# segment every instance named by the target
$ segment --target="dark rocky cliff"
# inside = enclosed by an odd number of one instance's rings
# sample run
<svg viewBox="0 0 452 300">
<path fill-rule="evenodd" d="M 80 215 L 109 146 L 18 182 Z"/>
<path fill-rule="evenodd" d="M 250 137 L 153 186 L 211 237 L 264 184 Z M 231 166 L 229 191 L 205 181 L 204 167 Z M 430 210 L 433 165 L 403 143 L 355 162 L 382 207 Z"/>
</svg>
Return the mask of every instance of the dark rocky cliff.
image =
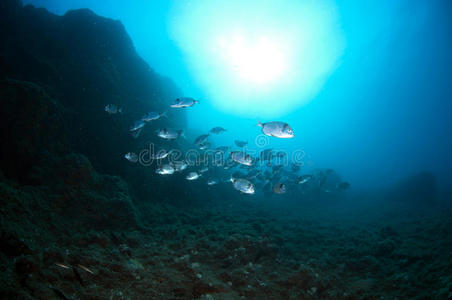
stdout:
<svg viewBox="0 0 452 300">
<path fill-rule="evenodd" d="M 170 100 L 180 94 L 176 86 L 169 80 L 157 74 L 138 56 L 128 35 L 120 22 L 100 17 L 88 10 L 71 11 L 61 17 L 53 15 L 45 10 L 27 6 L 22 9 L 18 8 L 17 1 L 8 1 L 10 9 L 2 11 L 7 13 L 1 28 L 2 42 L 0 49 L 0 74 L 3 84 L 9 85 L 7 78 L 16 80 L 15 85 L 20 81 L 31 82 L 43 90 L 53 101 L 58 103 L 63 119 L 61 124 L 67 125 L 68 147 L 87 156 L 99 171 L 120 174 L 121 164 L 116 162 L 118 157 L 140 146 L 140 142 L 155 136 L 144 133 L 144 138 L 135 140 L 131 139 L 128 133 L 129 126 L 146 112 L 151 110 L 162 111 L 167 110 Z M 125 107 L 125 113 L 120 116 L 110 116 L 103 111 L 104 105 L 112 103 Z M 179 124 L 167 124 L 181 127 L 184 123 L 184 114 L 170 119 L 177 120 Z M 20 111 L 15 111 L 15 119 L 29 119 L 30 116 L 19 115 Z M 1 110 L 6 114 L 11 114 L 10 107 Z M 13 138 L 18 139 L 19 131 Z M 23 131 L 22 136 L 28 135 Z"/>
<path fill-rule="evenodd" d="M 102 173 L 121 176 L 130 184 L 138 197 L 149 198 L 149 193 L 158 198 L 159 190 L 150 190 L 144 183 L 156 186 L 166 183 L 152 175 L 152 169 L 133 166 L 122 157 L 129 151 L 138 152 L 149 147 L 149 143 L 162 144 L 154 131 L 160 127 L 184 128 L 185 113 L 170 111 L 168 119 L 160 120 L 144 129 L 138 140 L 130 136 L 129 127 L 147 111 L 167 111 L 170 101 L 181 94 L 172 81 L 157 74 L 137 55 L 131 40 L 120 22 L 98 16 L 86 9 L 70 11 L 63 16 L 56 16 L 43 9 L 38 9 L 31 6 L 22 7 L 18 0 L 2 1 L 0 34 L 2 42 L 0 46 L 0 99 L 2 106 L 0 113 L 0 138 L 5 146 L 1 148 L 0 167 L 6 178 L 25 184 L 36 184 L 36 178 L 30 177 L 30 172 L 60 155 L 74 152 L 86 156 L 95 169 Z M 110 103 L 124 107 L 124 114 L 108 115 L 103 108 Z"/>
<path fill-rule="evenodd" d="M 45 263 L 42 259 L 43 251 L 56 241 L 71 240 L 75 235 L 94 230 L 130 231 L 137 230 L 146 231 L 152 219 L 147 218 L 146 224 L 142 223 L 143 215 L 138 212 L 145 202 L 181 198 L 177 190 L 163 198 L 168 183 L 154 174 L 154 168 L 132 164 L 124 159 L 124 154 L 130 151 L 136 152 L 148 148 L 149 143 L 162 144 L 153 131 L 160 127 L 184 128 L 185 120 L 184 113 L 171 111 L 168 119 L 160 120 L 144 128 L 139 138 L 133 139 L 128 128 L 148 111 L 167 111 L 170 102 L 181 93 L 171 80 L 155 73 L 137 54 L 131 40 L 120 22 L 101 17 L 86 9 L 71 11 L 63 16 L 56 16 L 43 9 L 26 6 L 15 0 L 0 1 L 0 139 L 2 145 L 0 149 L 0 262 L 2 275 L 0 279 L 0 299 L 28 298 L 20 290 L 27 288 L 33 290 L 33 281 L 26 279 L 29 274 L 42 275 L 38 269 Z M 111 103 L 124 107 L 124 114 L 110 115 L 104 111 L 104 106 Z M 53 297 L 54 293 L 47 289 L 38 299 Z M 18 266 L 15 259 L 25 255 L 25 266 Z"/>
<path fill-rule="evenodd" d="M 157 74 L 137 55 L 131 40 L 120 22 L 101 17 L 86 9 L 71 11 L 63 16 L 56 16 L 43 9 L 26 6 L 15 0 L 0 1 L 0 138 L 1 142 L 0 155 L 0 263 L 2 275 L 0 279 L 0 299 L 30 298 L 51 299 L 56 294 L 46 287 L 42 292 L 38 282 L 43 275 L 40 270 L 46 263 L 44 258 L 50 249 L 58 250 L 63 240 L 71 244 L 77 240 L 74 236 L 92 231 L 147 231 L 153 219 L 143 217 L 143 208 L 151 202 L 170 201 L 183 196 L 177 190 L 168 195 L 167 191 L 172 189 L 169 183 L 154 175 L 154 168 L 131 163 L 124 159 L 124 153 L 148 148 L 149 143 L 164 145 L 155 134 L 155 129 L 162 127 L 184 128 L 185 113 L 170 111 L 168 119 L 163 119 L 145 127 L 139 138 L 133 138 L 129 131 L 130 125 L 149 111 L 168 111 L 169 103 L 181 93 L 172 81 Z M 124 114 L 110 115 L 104 111 L 104 106 L 111 103 L 124 107 Z M 115 238 L 116 242 L 121 243 L 121 238 Z M 30 281 L 29 274 L 36 275 Z"/>
</svg>

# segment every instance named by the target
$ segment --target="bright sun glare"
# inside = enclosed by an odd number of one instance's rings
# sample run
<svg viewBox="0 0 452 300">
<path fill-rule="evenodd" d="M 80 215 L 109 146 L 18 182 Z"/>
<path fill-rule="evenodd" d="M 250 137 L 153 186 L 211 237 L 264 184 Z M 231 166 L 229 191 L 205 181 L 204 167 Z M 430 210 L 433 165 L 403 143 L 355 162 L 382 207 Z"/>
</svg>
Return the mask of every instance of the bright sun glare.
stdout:
<svg viewBox="0 0 452 300">
<path fill-rule="evenodd" d="M 171 34 L 183 53 L 191 74 L 204 94 L 199 96 L 206 98 L 222 111 L 253 117 L 278 117 L 307 103 L 315 97 L 329 76 L 337 66 L 345 46 L 336 6 L 332 0 L 307 1 L 299 0 L 282 0 L 278 1 L 258 0 L 241 1 L 237 0 L 200 0 L 198 1 L 178 1 L 173 10 L 170 26 Z"/>
<path fill-rule="evenodd" d="M 239 78 L 254 84 L 265 84 L 277 79 L 286 71 L 287 67 L 286 56 L 282 48 L 278 44 L 267 37 L 262 36 L 254 40 L 247 39 L 243 36 L 237 35 L 230 38 L 223 38 L 219 39 L 218 44 L 220 51 L 220 56 L 222 56 L 229 68 L 232 68 Z"/>
</svg>

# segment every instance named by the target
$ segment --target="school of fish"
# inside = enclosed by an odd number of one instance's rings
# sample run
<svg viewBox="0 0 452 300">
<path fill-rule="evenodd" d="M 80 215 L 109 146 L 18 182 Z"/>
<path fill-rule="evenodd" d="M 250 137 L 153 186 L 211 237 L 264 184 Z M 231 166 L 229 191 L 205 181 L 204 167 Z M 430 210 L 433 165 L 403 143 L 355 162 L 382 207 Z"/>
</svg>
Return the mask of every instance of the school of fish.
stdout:
<svg viewBox="0 0 452 300">
<path fill-rule="evenodd" d="M 154 173 L 164 176 L 182 172 L 189 168 L 185 177 L 187 181 L 195 181 L 205 177 L 207 186 L 212 186 L 229 182 L 235 190 L 243 194 L 253 195 L 259 190 L 266 194 L 271 193 L 279 195 L 284 194 L 294 186 L 300 186 L 307 189 L 314 188 L 327 193 L 337 190 L 344 190 L 350 187 L 350 183 L 340 181 L 336 173 L 332 169 L 314 171 L 310 174 L 299 174 L 302 164 L 295 162 L 288 162 L 282 163 L 288 154 L 283 151 L 276 151 L 271 148 L 264 149 L 254 156 L 246 152 L 245 148 L 249 142 L 245 140 L 235 140 L 234 144 L 240 150 L 232 150 L 232 146 L 219 146 L 214 149 L 208 139 L 212 135 L 218 135 L 228 131 L 224 127 L 216 126 L 207 133 L 199 136 L 192 142 L 200 151 L 210 151 L 203 154 L 203 160 L 196 163 L 182 159 L 176 160 L 169 159 L 173 150 L 161 149 L 150 156 L 160 162 Z M 286 139 L 294 138 L 294 132 L 289 124 L 279 121 L 271 121 L 264 123 L 258 122 L 257 124 L 261 129 L 262 134 L 273 138 Z M 167 112 L 147 112 L 129 128 L 132 137 L 138 138 L 141 132 L 146 125 L 167 116 Z M 184 129 L 161 128 L 154 131 L 159 138 L 172 141 L 182 137 L 185 138 Z M 172 109 L 182 109 L 192 107 L 200 102 L 190 97 L 181 97 L 174 100 L 170 107 Z M 104 110 L 110 115 L 123 113 L 124 108 L 113 104 L 107 104 Z M 131 163 L 140 162 L 137 153 L 130 152 L 123 156 Z M 231 175 L 229 170 L 236 170 Z M 165 158 L 168 162 L 162 163 Z"/>
</svg>

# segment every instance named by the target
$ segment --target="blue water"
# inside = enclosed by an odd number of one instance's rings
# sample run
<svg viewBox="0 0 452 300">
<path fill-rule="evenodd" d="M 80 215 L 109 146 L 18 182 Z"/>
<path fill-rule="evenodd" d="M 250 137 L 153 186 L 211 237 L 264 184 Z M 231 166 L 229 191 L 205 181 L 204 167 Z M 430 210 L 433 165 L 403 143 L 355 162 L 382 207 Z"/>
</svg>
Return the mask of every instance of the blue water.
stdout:
<svg viewBox="0 0 452 300">
<path fill-rule="evenodd" d="M 185 94 L 201 100 L 201 104 L 187 112 L 188 116 L 187 133 L 192 138 L 216 125 L 229 129 L 217 142 L 231 144 L 234 139 L 245 139 L 251 143 L 260 131 L 255 125 L 257 121 L 281 120 L 290 123 L 297 136 L 291 140 L 272 140 L 272 147 L 290 151 L 301 149 L 306 152 L 311 166 L 333 168 L 357 188 L 387 186 L 408 175 L 421 171 L 429 171 L 435 174 L 442 188 L 448 188 L 452 179 L 450 168 L 452 164 L 452 140 L 449 135 L 452 124 L 452 59 L 450 55 L 452 47 L 452 34 L 451 5 L 449 1 L 355 1 L 346 3 L 323 1 L 314 9 L 327 13 L 312 16 L 307 22 L 296 24 L 290 14 L 300 5 L 292 1 L 276 2 L 267 1 L 242 4 L 237 1 L 196 2 L 186 1 L 136 1 L 126 4 L 120 1 L 69 1 L 36 0 L 23 2 L 45 7 L 56 14 L 64 14 L 67 10 L 87 7 L 100 15 L 120 20 L 130 35 L 138 52 L 157 72 L 174 80 Z M 337 47 L 337 51 L 308 56 L 319 63 L 331 58 L 334 62 L 323 79 L 310 81 L 294 76 L 306 90 L 314 90 L 311 96 L 303 96 L 301 90 L 286 90 L 283 82 L 276 81 L 261 85 L 241 83 L 240 90 L 232 90 L 234 77 L 222 74 L 229 70 L 206 52 L 210 37 L 203 36 L 209 29 L 199 27 L 216 18 L 223 21 L 212 25 L 213 35 L 243 26 L 254 35 L 271 32 L 272 24 L 277 29 L 276 36 L 287 34 L 290 42 L 293 26 L 312 26 L 309 31 L 321 30 L 320 26 L 328 27 L 318 49 Z M 289 57 L 289 65 L 301 65 L 305 57 L 300 53 Z M 277 111 L 282 101 L 290 107 L 272 115 L 271 110 Z M 266 109 L 254 109 L 248 104 L 243 104 L 248 96 L 253 107 L 261 105 Z M 314 70 L 318 67 L 315 61 L 308 65 Z"/>
</svg>

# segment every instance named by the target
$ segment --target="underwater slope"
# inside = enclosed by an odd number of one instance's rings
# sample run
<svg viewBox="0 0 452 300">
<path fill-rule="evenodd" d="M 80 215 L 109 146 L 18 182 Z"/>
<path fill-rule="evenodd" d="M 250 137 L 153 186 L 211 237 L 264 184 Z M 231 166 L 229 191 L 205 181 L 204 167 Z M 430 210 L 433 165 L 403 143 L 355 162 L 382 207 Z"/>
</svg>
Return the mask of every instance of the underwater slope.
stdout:
<svg viewBox="0 0 452 300">
<path fill-rule="evenodd" d="M 61 17 L 31 6 L 22 7 L 20 1 L 8 0 L 0 3 L 0 113 L 0 165 L 1 237 L 0 250 L 2 274 L 0 295 L 2 299 L 30 298 L 35 291 L 25 279 L 36 271 L 42 276 L 41 267 L 46 264 L 43 252 L 54 243 L 59 246 L 71 241 L 77 232 L 83 234 L 91 230 L 145 230 L 136 206 L 141 198 L 150 199 L 149 191 L 136 177 L 153 185 L 152 169 L 134 168 L 123 158 L 125 153 L 145 148 L 144 142 L 157 139 L 151 127 L 142 131 L 143 139 L 133 139 L 129 133 L 129 126 L 146 111 L 164 111 L 170 101 L 181 94 L 172 81 L 157 74 L 138 56 L 131 41 L 120 22 L 100 17 L 88 10 L 72 11 Z M 182 127 L 186 120 L 183 113 L 171 112 L 171 119 L 160 120 L 158 126 Z M 103 108 L 111 103 L 124 107 L 124 114 L 109 116 Z M 52 291 L 50 296 L 33 296 L 39 299 L 51 299 L 56 295 Z M 19 260 L 26 254 L 24 265 Z M 156 191 L 152 196 L 159 198 Z"/>
<path fill-rule="evenodd" d="M 120 22 L 100 17 L 88 10 L 72 11 L 61 17 L 52 14 L 42 9 L 36 9 L 30 6 L 19 8 L 16 1 L 7 0 L 11 9 L 2 11 L 7 16 L 2 16 L 2 44 L 0 48 L 0 75 L 2 79 L 11 79 L 31 82 L 40 87 L 61 106 L 67 134 L 69 147 L 73 150 L 85 154 L 97 168 L 106 172 L 118 174 L 122 172 L 123 165 L 117 163 L 117 155 L 121 156 L 137 145 L 138 141 L 131 140 L 128 131 L 130 125 L 146 111 L 155 110 L 164 110 L 171 99 L 180 94 L 175 86 L 171 81 L 156 74 L 136 53 L 132 43 Z M 124 107 L 124 113 L 114 119 L 103 112 L 104 106 L 110 103 Z M 185 122 L 184 113 L 170 117 L 180 123 L 173 126 L 182 126 Z M 26 119 L 26 116 L 16 115 L 16 119 Z M 4 112 L 9 112 L 7 107 Z"/>
<path fill-rule="evenodd" d="M 159 190 L 150 190 L 144 183 L 149 183 L 153 186 L 161 185 L 160 180 L 142 168 L 133 167 L 123 158 L 125 153 L 149 148 L 149 143 L 161 143 L 153 131 L 160 127 L 184 128 L 185 114 L 181 111 L 168 111 L 168 118 L 161 119 L 153 127 L 149 126 L 142 131 L 140 139 L 131 139 L 129 127 L 147 111 L 165 111 L 170 101 L 181 94 L 171 80 L 158 75 L 138 56 L 129 37 L 120 22 L 100 17 L 88 10 L 72 11 L 63 16 L 56 16 L 43 9 L 37 9 L 31 6 L 22 7 L 19 1 L 2 1 L 1 17 L 0 76 L 2 83 L 1 138 L 10 147 L 3 147 L 0 163 L 3 172 L 7 177 L 23 183 L 34 184 L 28 175 L 34 164 L 47 157 L 51 158 L 59 153 L 79 152 L 87 157 L 97 171 L 135 179 L 129 181 L 137 197 L 148 198 L 151 191 L 158 197 Z M 44 100 L 32 99 L 25 94 L 30 83 L 42 92 Z M 110 115 L 103 110 L 109 103 L 125 108 L 122 114 Z"/>
<path fill-rule="evenodd" d="M 180 92 L 170 81 L 156 74 L 137 56 L 130 39 L 119 22 L 100 17 L 87 10 L 72 11 L 61 17 L 30 6 L 22 7 L 18 0 L 0 1 L 0 105 L 0 136 L 2 143 L 0 157 L 0 299 L 378 299 L 382 297 L 392 299 L 446 299 L 452 297 L 452 263 L 450 252 L 452 247 L 451 212 L 446 212 L 440 218 L 416 220 L 392 214 L 377 221 L 361 222 L 339 220 L 326 215 L 308 213 L 305 202 L 299 205 L 300 215 L 291 206 L 284 210 L 275 196 L 269 201 L 248 201 L 230 189 L 230 194 L 207 193 L 197 185 L 155 176 L 153 169 L 132 164 L 124 159 L 124 153 L 145 148 L 144 141 L 163 145 L 150 126 L 144 129 L 139 139 L 132 138 L 128 132 L 130 125 L 146 111 L 163 111 Z M 157 126 L 184 128 L 185 114 L 172 111 L 168 119 L 159 120 Z M 123 114 L 107 115 L 103 107 L 112 103 L 125 108 Z"/>
</svg>

